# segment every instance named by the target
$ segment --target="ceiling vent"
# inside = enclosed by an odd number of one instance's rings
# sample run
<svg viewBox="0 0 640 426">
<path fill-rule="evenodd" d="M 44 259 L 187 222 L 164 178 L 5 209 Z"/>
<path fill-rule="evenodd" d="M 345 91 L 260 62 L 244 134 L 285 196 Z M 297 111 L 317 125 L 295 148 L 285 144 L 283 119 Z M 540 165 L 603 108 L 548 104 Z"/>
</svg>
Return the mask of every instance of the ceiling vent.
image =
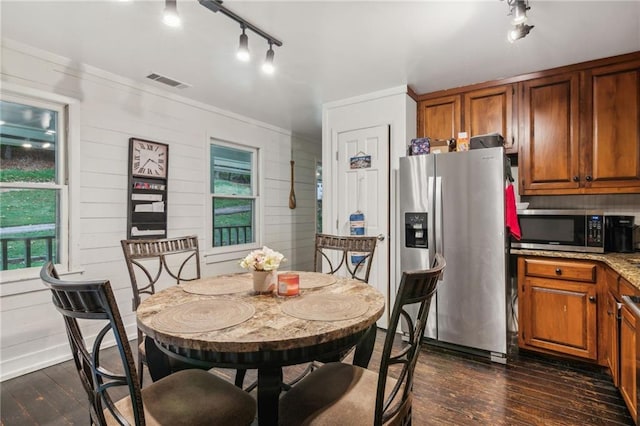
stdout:
<svg viewBox="0 0 640 426">
<path fill-rule="evenodd" d="M 172 87 L 181 89 L 191 87 L 191 85 L 156 73 L 151 73 L 145 77 L 152 80 Z"/>
</svg>

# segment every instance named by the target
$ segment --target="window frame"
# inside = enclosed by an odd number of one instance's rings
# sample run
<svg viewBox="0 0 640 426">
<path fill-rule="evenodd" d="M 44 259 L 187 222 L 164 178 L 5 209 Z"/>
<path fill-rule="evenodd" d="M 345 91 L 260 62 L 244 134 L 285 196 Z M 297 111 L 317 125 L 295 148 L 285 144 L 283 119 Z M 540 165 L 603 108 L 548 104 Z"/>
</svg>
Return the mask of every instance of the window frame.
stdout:
<svg viewBox="0 0 640 426">
<path fill-rule="evenodd" d="M 207 148 L 207 177 L 208 175 L 207 198 L 208 202 L 206 204 L 208 223 L 207 230 L 207 250 L 205 257 L 208 263 L 237 259 L 239 254 L 243 254 L 257 248 L 262 247 L 263 235 L 263 203 L 261 195 L 261 149 L 257 146 L 228 141 L 211 137 Z M 211 149 L 214 145 L 253 153 L 252 154 L 252 174 L 251 178 L 252 186 L 252 195 L 232 197 L 223 197 L 227 198 L 254 199 L 254 219 L 253 230 L 254 242 L 250 243 L 213 247 L 213 240 L 214 220 L 212 208 L 213 201 L 216 196 L 210 189 L 213 183 L 211 173 Z"/>
<path fill-rule="evenodd" d="M 80 268 L 73 261 L 78 258 L 78 244 L 74 243 L 78 238 L 79 222 L 78 209 L 72 208 L 77 192 L 75 185 L 79 171 L 71 168 L 69 164 L 76 162 L 79 156 L 79 102 L 75 99 L 10 83 L 3 82 L 0 91 L 0 100 L 54 110 L 58 113 L 58 129 L 57 140 L 58 146 L 56 156 L 56 183 L 30 183 L 0 182 L 0 188 L 41 189 L 51 189 L 59 191 L 59 206 L 57 227 L 58 243 L 58 256 L 56 267 L 61 274 L 81 272 Z M 34 267 L 0 271 L 0 281 L 5 284 L 38 278 L 41 267 Z M 33 291 L 29 285 L 14 293 Z"/>
</svg>

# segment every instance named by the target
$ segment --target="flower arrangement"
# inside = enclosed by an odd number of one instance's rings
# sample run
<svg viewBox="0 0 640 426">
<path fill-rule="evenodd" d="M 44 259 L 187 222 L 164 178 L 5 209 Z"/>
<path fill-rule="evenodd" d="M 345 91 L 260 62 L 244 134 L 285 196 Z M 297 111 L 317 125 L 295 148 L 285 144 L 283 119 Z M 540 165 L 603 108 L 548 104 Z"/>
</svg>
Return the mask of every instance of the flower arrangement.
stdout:
<svg viewBox="0 0 640 426">
<path fill-rule="evenodd" d="M 251 252 L 243 259 L 241 260 L 240 265 L 243 268 L 258 271 L 270 271 L 277 270 L 281 262 L 287 261 L 282 254 L 263 245 L 262 249 L 258 249 Z"/>
</svg>

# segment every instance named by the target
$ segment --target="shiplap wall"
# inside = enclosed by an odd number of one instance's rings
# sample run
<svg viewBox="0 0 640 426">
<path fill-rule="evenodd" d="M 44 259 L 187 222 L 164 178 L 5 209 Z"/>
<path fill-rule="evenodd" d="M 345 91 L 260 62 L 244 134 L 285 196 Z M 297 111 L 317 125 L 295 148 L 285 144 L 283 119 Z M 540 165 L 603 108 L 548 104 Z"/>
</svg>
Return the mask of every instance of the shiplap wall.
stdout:
<svg viewBox="0 0 640 426">
<path fill-rule="evenodd" d="M 293 135 L 287 130 L 181 97 L 178 91 L 169 91 L 153 86 L 144 86 L 85 64 L 73 63 L 64 58 L 7 40 L 2 40 L 2 86 L 26 88 L 78 99 L 77 116 L 79 158 L 70 166 L 77 178 L 70 185 L 76 190 L 71 194 L 72 219 L 77 218 L 78 235 L 70 241 L 78 247 L 71 270 L 64 278 L 110 279 L 129 337 L 135 337 L 135 317 L 131 309 L 131 289 L 119 241 L 126 237 L 128 152 L 128 139 L 134 137 L 168 143 L 170 147 L 168 197 L 168 236 L 198 234 L 202 255 L 203 275 L 240 271 L 238 261 L 245 253 L 241 252 L 221 257 L 205 255 L 210 241 L 207 237 L 209 215 L 208 180 L 209 140 L 214 139 L 259 147 L 261 167 L 261 196 L 264 202 L 263 243 L 283 252 L 288 259 L 286 268 L 302 270 L 309 268 L 312 262 L 315 227 L 315 161 L 321 157 L 321 142 Z M 34 271 L 33 276 L 0 283 L 0 381 L 68 359 L 70 354 L 62 319 L 52 306 L 49 291 L 45 290 Z M 296 162 L 296 191 L 298 207 L 292 211 L 288 207 L 290 180 L 290 152 Z M 86 328 L 89 335 L 96 331 Z"/>
</svg>

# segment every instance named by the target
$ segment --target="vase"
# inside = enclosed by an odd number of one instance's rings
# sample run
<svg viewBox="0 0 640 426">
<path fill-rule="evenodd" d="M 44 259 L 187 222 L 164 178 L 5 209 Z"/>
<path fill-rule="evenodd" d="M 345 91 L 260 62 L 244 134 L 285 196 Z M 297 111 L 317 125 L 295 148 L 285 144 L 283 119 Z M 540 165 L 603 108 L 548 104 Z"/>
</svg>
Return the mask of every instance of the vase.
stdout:
<svg viewBox="0 0 640 426">
<path fill-rule="evenodd" d="M 277 284 L 277 270 L 270 271 L 252 271 L 253 285 L 254 291 L 258 294 L 268 294 L 272 293 L 275 289 Z"/>
</svg>

